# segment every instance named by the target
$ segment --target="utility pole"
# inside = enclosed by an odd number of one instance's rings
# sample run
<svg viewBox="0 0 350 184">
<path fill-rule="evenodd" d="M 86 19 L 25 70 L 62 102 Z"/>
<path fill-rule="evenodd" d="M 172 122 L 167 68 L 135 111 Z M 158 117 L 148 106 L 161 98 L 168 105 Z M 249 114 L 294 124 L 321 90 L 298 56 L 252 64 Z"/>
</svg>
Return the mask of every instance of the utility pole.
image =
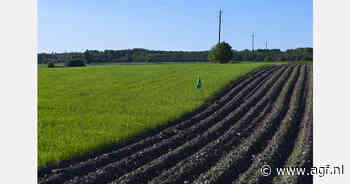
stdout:
<svg viewBox="0 0 350 184">
<path fill-rule="evenodd" d="M 222 17 L 221 19 L 222 14 L 222 10 L 220 7 L 219 14 L 219 37 L 218 42 L 220 45 L 221 37 L 221 21 Z"/>
<path fill-rule="evenodd" d="M 253 32 L 251 36 L 252 36 L 252 52 L 254 52 L 254 41 L 255 33 Z"/>
<path fill-rule="evenodd" d="M 268 41 L 266 39 L 265 44 L 267 50 L 268 48 Z"/>
</svg>

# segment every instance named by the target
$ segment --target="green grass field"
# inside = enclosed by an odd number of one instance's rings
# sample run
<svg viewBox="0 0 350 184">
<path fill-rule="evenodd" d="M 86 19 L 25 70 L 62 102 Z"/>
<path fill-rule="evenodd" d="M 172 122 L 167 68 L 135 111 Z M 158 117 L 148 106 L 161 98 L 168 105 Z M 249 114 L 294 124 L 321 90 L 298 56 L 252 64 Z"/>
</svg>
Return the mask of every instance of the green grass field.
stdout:
<svg viewBox="0 0 350 184">
<path fill-rule="evenodd" d="M 52 164 L 64 159 L 71 158 L 119 141 L 131 136 L 179 117 L 183 114 L 193 110 L 231 81 L 248 72 L 267 64 L 259 63 L 215 64 L 181 64 L 137 65 L 123 65 L 69 68 L 38 68 L 38 166 L 42 167 L 48 164 Z M 194 87 L 199 74 L 202 80 L 202 89 L 198 90 Z"/>
</svg>

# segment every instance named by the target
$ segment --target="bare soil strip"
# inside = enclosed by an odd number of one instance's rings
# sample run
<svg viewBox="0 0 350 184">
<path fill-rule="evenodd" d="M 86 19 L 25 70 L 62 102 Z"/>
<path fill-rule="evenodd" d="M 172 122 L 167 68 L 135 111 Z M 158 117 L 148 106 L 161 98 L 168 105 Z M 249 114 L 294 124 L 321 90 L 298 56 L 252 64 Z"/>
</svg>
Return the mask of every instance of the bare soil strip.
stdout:
<svg viewBox="0 0 350 184">
<path fill-rule="evenodd" d="M 283 167 L 285 168 L 289 167 L 300 168 L 312 168 L 312 131 L 313 133 L 312 124 L 312 97 L 313 93 L 312 88 L 312 66 L 308 64 L 307 69 L 307 84 L 306 89 L 304 92 L 305 105 L 304 106 L 304 114 L 301 121 L 300 125 L 300 129 L 293 151 L 286 162 Z M 297 176 L 285 175 L 283 176 L 277 176 L 274 178 L 272 183 L 312 183 L 312 175 L 304 175 L 306 176 L 301 175 Z M 308 173 L 311 170 L 307 170 Z"/>
<path fill-rule="evenodd" d="M 283 88 L 279 88 L 277 91 L 279 92 L 277 99 L 272 99 L 273 104 L 269 112 L 260 123 L 258 127 L 250 133 L 249 137 L 244 140 L 243 143 L 234 149 L 232 149 L 224 156 L 217 162 L 215 166 L 205 173 L 202 173 L 195 183 L 200 183 L 204 182 L 213 183 L 219 183 L 228 182 L 237 177 L 239 173 L 245 170 L 251 164 L 252 158 L 256 154 L 260 152 L 267 145 L 267 141 L 271 139 L 271 138 L 277 130 L 280 123 L 281 118 L 286 114 L 288 107 L 290 99 L 290 93 L 293 89 L 293 83 L 295 83 L 297 72 L 297 67 L 293 73 L 291 77 L 289 77 L 287 82 L 282 85 Z M 266 98 L 269 98 L 269 95 L 266 95 Z"/>
<path fill-rule="evenodd" d="M 195 111 L 184 116 L 176 121 L 118 144 L 82 157 L 64 161 L 57 165 L 46 167 L 38 171 L 38 183 L 158 183 L 276 183 L 308 183 L 313 180 L 308 177 L 284 177 L 272 175 L 268 177 L 263 177 L 260 172 L 260 167 L 266 163 L 273 167 L 312 167 L 312 65 L 303 64 L 293 65 L 268 66 L 252 72 L 233 82 Z"/>
<path fill-rule="evenodd" d="M 233 183 L 267 183 L 271 178 L 271 176 L 263 176 L 260 171 L 260 168 L 265 165 L 269 165 L 272 169 L 283 166 L 279 163 L 283 163 L 285 159 L 289 154 L 291 149 L 289 148 L 294 145 L 296 137 L 298 130 L 300 119 L 299 117 L 300 107 L 302 103 L 302 95 L 303 89 L 305 82 L 305 66 L 303 66 L 301 72 L 295 85 L 295 89 L 292 91 L 291 100 L 288 110 L 286 114 L 283 118 L 277 132 L 275 134 L 269 142 L 264 151 L 260 153 L 255 157 L 253 162 L 250 168 L 240 176 L 238 180 Z"/>
</svg>

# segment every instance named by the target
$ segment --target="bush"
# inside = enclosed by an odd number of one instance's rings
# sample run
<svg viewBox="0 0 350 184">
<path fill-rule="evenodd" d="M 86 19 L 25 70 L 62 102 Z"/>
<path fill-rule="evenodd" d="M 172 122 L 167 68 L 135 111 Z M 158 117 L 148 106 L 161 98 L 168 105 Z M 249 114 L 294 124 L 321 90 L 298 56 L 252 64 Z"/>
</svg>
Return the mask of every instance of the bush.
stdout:
<svg viewBox="0 0 350 184">
<path fill-rule="evenodd" d="M 223 63 L 227 63 L 232 59 L 233 55 L 232 47 L 227 43 L 226 42 L 222 42 L 217 44 L 209 51 L 208 58 L 209 60 L 218 62 Z"/>
<path fill-rule="evenodd" d="M 49 62 L 47 63 L 48 67 L 49 68 L 54 68 L 55 66 L 54 62 Z"/>
<path fill-rule="evenodd" d="M 86 66 L 84 60 L 80 59 L 74 59 L 70 60 L 66 62 L 65 61 L 65 66 L 68 67 L 73 67 Z"/>
</svg>

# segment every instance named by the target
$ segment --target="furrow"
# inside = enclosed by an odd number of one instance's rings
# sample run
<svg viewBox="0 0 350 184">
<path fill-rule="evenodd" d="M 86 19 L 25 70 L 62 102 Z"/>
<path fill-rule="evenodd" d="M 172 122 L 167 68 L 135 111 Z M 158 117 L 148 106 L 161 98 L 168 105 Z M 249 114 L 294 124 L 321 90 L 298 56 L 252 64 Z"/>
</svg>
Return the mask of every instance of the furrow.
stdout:
<svg viewBox="0 0 350 184">
<path fill-rule="evenodd" d="M 288 78 L 288 81 L 278 89 L 279 93 L 278 97 L 275 99 L 271 99 L 273 103 L 272 109 L 259 124 L 259 127 L 253 131 L 253 133 L 247 138 L 243 140 L 243 143 L 231 150 L 226 154 L 219 159 L 215 166 L 211 167 L 208 171 L 201 174 L 194 183 L 226 183 L 236 176 L 240 172 L 246 168 L 251 163 L 250 157 L 256 153 L 262 150 L 266 143 L 269 138 L 273 135 L 279 125 L 279 121 L 287 111 L 283 110 L 287 108 L 290 96 L 287 95 L 293 88 L 292 84 L 295 82 L 294 78 L 298 70 L 294 69 L 292 76 Z M 282 109 L 280 104 L 283 104 Z"/>
<path fill-rule="evenodd" d="M 306 168 L 306 171 L 309 172 L 313 166 L 313 124 L 313 113 L 309 111 L 308 116 L 310 117 L 308 125 L 308 131 L 309 131 L 307 140 L 305 141 L 306 147 L 304 147 L 303 157 L 300 159 L 301 165 L 300 163 L 300 168 Z M 311 176 L 303 176 L 301 175 L 297 177 L 297 182 L 295 183 L 313 183 L 313 177 Z"/>
<path fill-rule="evenodd" d="M 175 166 L 168 170 L 162 173 L 157 177 L 153 179 L 150 183 L 178 183 L 189 182 L 193 181 L 194 177 L 198 175 L 201 171 L 206 169 L 210 163 L 214 163 L 216 158 L 220 157 L 223 151 L 230 149 L 230 145 L 237 144 L 239 143 L 239 139 L 231 139 L 226 145 L 225 142 L 217 145 L 215 141 L 208 145 L 206 147 L 190 157 L 186 158 Z M 276 81 L 272 83 L 265 83 L 264 88 L 262 88 L 253 96 L 249 100 L 249 105 L 244 107 L 246 107 L 245 113 L 239 114 L 231 121 L 236 122 L 247 112 L 255 105 L 260 101 L 263 96 L 269 91 L 274 84 L 278 86 L 284 83 L 283 79 L 287 79 L 288 76 L 291 72 L 291 70 L 285 72 L 282 77 L 276 76 L 269 79 Z M 245 108 L 243 107 L 235 110 L 235 111 Z M 229 133 L 235 133 L 234 131 Z M 231 136 L 225 136 L 228 138 Z M 272 89 L 275 89 L 274 86 Z M 249 117 L 252 118 L 253 116 Z"/>
<path fill-rule="evenodd" d="M 312 71 L 310 68 L 311 65 L 308 65 L 307 81 L 307 85 L 304 91 L 304 98 L 306 102 L 304 108 L 304 112 L 302 120 L 300 125 L 300 129 L 297 140 L 292 153 L 282 168 L 306 168 L 306 171 L 309 172 L 312 166 L 312 125 Z M 273 183 L 312 183 L 312 175 L 307 176 L 299 175 L 281 175 L 277 176 L 273 179 Z M 309 158 L 311 154 L 311 159 Z"/>
<path fill-rule="evenodd" d="M 305 86 L 305 65 L 303 65 L 301 71 L 294 89 L 292 92 L 291 101 L 287 113 L 282 120 L 278 130 L 269 142 L 269 143 L 262 153 L 258 154 L 255 158 L 250 168 L 239 177 L 237 181 L 234 181 L 234 183 L 270 183 L 274 173 L 268 176 L 263 176 L 260 170 L 262 166 L 267 165 L 274 169 L 274 168 L 281 167 L 281 165 L 288 156 L 290 152 L 294 145 L 295 140 L 299 129 L 300 117 L 300 107 L 303 103 L 302 93 Z"/>
<path fill-rule="evenodd" d="M 249 125 L 246 128 L 241 122 L 240 124 L 236 124 L 232 127 L 220 137 L 215 140 L 209 140 L 205 139 L 211 134 L 216 135 L 219 135 L 211 131 L 202 136 L 198 136 L 196 139 L 189 142 L 183 147 L 182 146 L 175 150 L 164 155 L 158 159 L 151 162 L 139 168 L 133 172 L 129 173 L 111 183 L 145 183 L 155 177 L 161 172 L 166 170 L 177 164 L 177 163 L 181 161 L 185 158 L 195 153 L 205 146 L 210 143 L 221 144 L 226 144 L 230 141 L 232 145 L 231 141 L 237 142 L 239 140 L 228 140 L 227 135 L 228 134 L 232 134 L 232 131 L 236 130 L 237 131 L 245 131 L 246 129 L 250 129 L 254 126 Z M 266 112 L 267 107 L 265 107 L 262 112 L 262 113 Z M 239 135 L 244 138 L 245 134 L 244 134 Z M 260 118 L 260 116 L 256 118 Z"/>
<path fill-rule="evenodd" d="M 182 130 L 187 128 L 193 125 L 197 122 L 204 119 L 212 114 L 218 110 L 223 109 L 219 104 L 224 103 L 228 101 L 232 101 L 237 96 L 241 97 L 245 94 L 238 92 L 247 85 L 252 82 L 258 82 L 265 79 L 269 74 L 274 72 L 281 67 L 264 67 L 264 68 L 251 73 L 248 77 L 242 77 L 238 82 L 234 82 L 232 86 L 231 84 L 228 93 L 220 97 L 216 97 L 219 103 L 215 103 L 211 105 L 207 108 L 198 113 L 189 120 L 184 121 L 161 131 L 154 136 L 150 136 L 144 140 L 140 140 L 128 146 L 125 146 L 108 153 L 102 154 L 99 156 L 77 164 L 61 169 L 57 169 L 58 172 L 53 172 L 53 174 L 39 179 L 39 183 L 61 183 L 66 180 L 68 180 L 78 175 L 82 175 L 95 170 L 99 167 L 103 166 L 111 162 L 117 161 L 131 154 L 148 147 L 153 145 L 158 142 L 170 138 L 176 134 L 178 129 Z"/>
<path fill-rule="evenodd" d="M 313 166 L 313 86 L 313 77 L 312 72 L 313 74 L 312 68 L 312 64 L 308 64 L 309 68 L 311 74 L 309 78 L 309 85 L 307 86 L 310 86 L 308 90 L 308 105 L 310 109 L 308 111 L 306 115 L 308 116 L 308 121 L 307 125 L 308 129 L 307 135 L 307 139 L 304 143 L 305 147 L 304 149 L 303 156 L 300 160 L 301 164 L 300 165 L 301 168 L 306 168 L 309 172 Z M 297 179 L 297 183 L 313 183 L 313 177 L 311 176 L 299 176 Z"/>
</svg>

